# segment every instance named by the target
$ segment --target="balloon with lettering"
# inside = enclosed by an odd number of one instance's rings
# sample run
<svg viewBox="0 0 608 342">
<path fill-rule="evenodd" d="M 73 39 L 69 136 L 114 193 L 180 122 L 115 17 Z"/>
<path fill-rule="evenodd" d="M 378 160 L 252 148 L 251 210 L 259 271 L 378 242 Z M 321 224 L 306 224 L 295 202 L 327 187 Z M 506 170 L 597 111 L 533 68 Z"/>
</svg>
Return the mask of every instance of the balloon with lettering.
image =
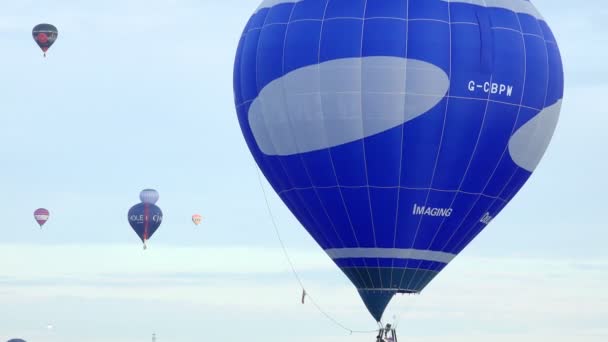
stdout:
<svg viewBox="0 0 608 342">
<path fill-rule="evenodd" d="M 144 249 L 147 249 L 147 242 L 157 230 L 160 226 L 162 222 L 163 216 L 161 209 L 154 204 L 148 203 L 139 203 L 131 208 L 128 213 L 128 221 L 132 228 L 144 244 Z"/>
<path fill-rule="evenodd" d="M 265 0 L 253 14 L 240 37 L 234 68 L 234 95 L 240 127 L 249 148 L 262 172 L 297 219 L 354 284 L 373 317 L 379 322 L 388 303 L 396 293 L 418 293 L 457 256 L 515 196 L 538 165 L 547 148 L 558 120 L 563 93 L 563 69 L 557 43 L 545 20 L 528 0 L 491 1 L 465 0 L 359 0 L 339 1 L 317 0 Z"/>
<path fill-rule="evenodd" d="M 50 212 L 47 209 L 43 208 L 39 208 L 34 211 L 34 217 L 37 223 L 39 224 L 40 228 L 47 222 L 50 216 Z"/>
<path fill-rule="evenodd" d="M 193 216 L 192 214 L 192 219 L 193 223 L 197 226 L 201 224 L 202 220 L 202 216 L 198 214 L 194 214 Z"/>
<path fill-rule="evenodd" d="M 145 189 L 140 192 L 140 196 L 139 196 L 142 203 L 145 203 L 154 204 L 158 201 L 159 197 L 159 193 L 156 190 L 152 189 Z"/>
<path fill-rule="evenodd" d="M 58 31 L 56 27 L 50 24 L 39 24 L 34 27 L 32 31 L 32 35 L 35 41 L 41 49 L 46 57 L 46 53 L 50 47 L 54 44 L 58 36 Z"/>
</svg>

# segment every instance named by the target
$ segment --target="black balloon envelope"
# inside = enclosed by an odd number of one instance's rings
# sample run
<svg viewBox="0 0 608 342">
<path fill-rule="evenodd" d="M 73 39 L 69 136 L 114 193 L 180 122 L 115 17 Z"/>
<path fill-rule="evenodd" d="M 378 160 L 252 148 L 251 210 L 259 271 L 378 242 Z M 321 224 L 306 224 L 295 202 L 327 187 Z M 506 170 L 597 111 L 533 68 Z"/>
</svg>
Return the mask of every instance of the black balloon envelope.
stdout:
<svg viewBox="0 0 608 342">
<path fill-rule="evenodd" d="M 58 36 L 58 31 L 56 27 L 50 24 L 43 23 L 35 26 L 32 31 L 33 38 L 43 52 L 45 57 L 49 48 L 53 45 L 56 40 Z"/>
</svg>

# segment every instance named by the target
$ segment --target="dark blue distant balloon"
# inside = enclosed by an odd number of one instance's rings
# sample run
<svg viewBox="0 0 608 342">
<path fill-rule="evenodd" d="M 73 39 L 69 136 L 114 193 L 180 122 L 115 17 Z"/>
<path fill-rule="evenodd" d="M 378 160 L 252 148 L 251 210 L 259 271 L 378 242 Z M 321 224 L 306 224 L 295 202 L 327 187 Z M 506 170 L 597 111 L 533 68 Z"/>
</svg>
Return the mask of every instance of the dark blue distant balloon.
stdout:
<svg viewBox="0 0 608 342">
<path fill-rule="evenodd" d="M 131 208 L 128 213 L 128 219 L 131 226 L 145 245 L 147 240 L 149 240 L 162 223 L 163 215 L 161 210 L 157 205 L 146 203 L 139 203 Z"/>
<path fill-rule="evenodd" d="M 26 342 L 25 340 L 21 339 L 12 339 L 8 341 L 6 342 Z"/>
<path fill-rule="evenodd" d="M 354 284 L 373 317 L 379 322 L 388 303 L 396 293 L 419 293 L 495 218 L 520 190 L 539 164 L 557 125 L 563 94 L 563 71 L 559 49 L 549 26 L 529 0 L 265 0 L 250 18 L 240 38 L 234 69 L 234 93 L 239 122 L 249 149 L 267 179 L 297 219 Z"/>
</svg>

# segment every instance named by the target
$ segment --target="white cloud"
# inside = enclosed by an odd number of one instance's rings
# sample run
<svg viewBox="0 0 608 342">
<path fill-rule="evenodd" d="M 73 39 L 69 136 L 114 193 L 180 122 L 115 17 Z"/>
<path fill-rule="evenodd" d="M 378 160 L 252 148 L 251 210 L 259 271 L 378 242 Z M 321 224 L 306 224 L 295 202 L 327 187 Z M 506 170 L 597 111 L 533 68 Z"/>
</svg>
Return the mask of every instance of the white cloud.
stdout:
<svg viewBox="0 0 608 342">
<path fill-rule="evenodd" d="M 0 302 L 13 308 L 10 314 L 0 312 L 0 332 L 16 324 L 14 320 L 40 321 L 39 326 L 50 312 L 58 340 L 71 341 L 70 337 L 89 329 L 111 326 L 127 315 L 131 324 L 122 328 L 125 333 L 132 334 L 147 320 L 145 312 L 156 312 L 158 328 L 164 328 L 173 341 L 194 341 L 195 329 L 186 324 L 195 315 L 204 327 L 208 321 L 228 321 L 249 326 L 252 334 L 262 333 L 261 325 L 284 325 L 270 341 L 284 341 L 291 328 L 299 332 L 314 325 L 315 340 L 346 341 L 348 337 L 330 323 L 310 305 L 299 305 L 299 287 L 292 278 L 278 249 L 220 248 L 205 249 L 158 246 L 143 252 L 136 246 L 1 246 L 0 251 L 3 273 L 0 283 Z M 513 258 L 482 258 L 458 257 L 420 296 L 397 296 L 389 307 L 385 317 L 399 316 L 400 335 L 409 340 L 437 341 L 448 337 L 454 341 L 472 341 L 517 339 L 521 341 L 555 340 L 565 341 L 567 337 L 579 336 L 580 341 L 596 341 L 607 337 L 602 324 L 608 316 L 608 296 L 605 292 L 607 260 L 588 260 Z M 320 250 L 293 251 L 304 264 L 296 264 L 309 292 L 325 310 L 353 329 L 369 329 L 375 327 L 354 289 Z M 75 309 L 85 310 L 93 321 L 85 324 L 73 317 Z M 356 335 L 352 341 L 368 341 L 372 335 Z M 45 307 L 32 317 L 30 312 L 33 307 Z M 296 341 L 311 336 L 289 337 Z M 121 306 L 121 314 L 112 313 Z M 64 308 L 50 310 L 58 305 Z M 27 328 L 34 332 L 39 328 Z"/>
</svg>

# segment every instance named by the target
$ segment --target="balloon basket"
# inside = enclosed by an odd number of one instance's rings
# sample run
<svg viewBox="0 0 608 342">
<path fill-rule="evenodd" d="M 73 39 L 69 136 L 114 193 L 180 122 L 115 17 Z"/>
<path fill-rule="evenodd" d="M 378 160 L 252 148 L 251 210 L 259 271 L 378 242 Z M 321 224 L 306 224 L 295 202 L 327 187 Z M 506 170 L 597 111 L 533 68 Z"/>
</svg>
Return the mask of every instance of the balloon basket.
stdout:
<svg viewBox="0 0 608 342">
<path fill-rule="evenodd" d="M 391 324 L 387 324 L 385 328 L 380 328 L 378 334 L 376 338 L 376 342 L 397 342 L 397 338 L 396 329 L 391 326 Z"/>
</svg>

